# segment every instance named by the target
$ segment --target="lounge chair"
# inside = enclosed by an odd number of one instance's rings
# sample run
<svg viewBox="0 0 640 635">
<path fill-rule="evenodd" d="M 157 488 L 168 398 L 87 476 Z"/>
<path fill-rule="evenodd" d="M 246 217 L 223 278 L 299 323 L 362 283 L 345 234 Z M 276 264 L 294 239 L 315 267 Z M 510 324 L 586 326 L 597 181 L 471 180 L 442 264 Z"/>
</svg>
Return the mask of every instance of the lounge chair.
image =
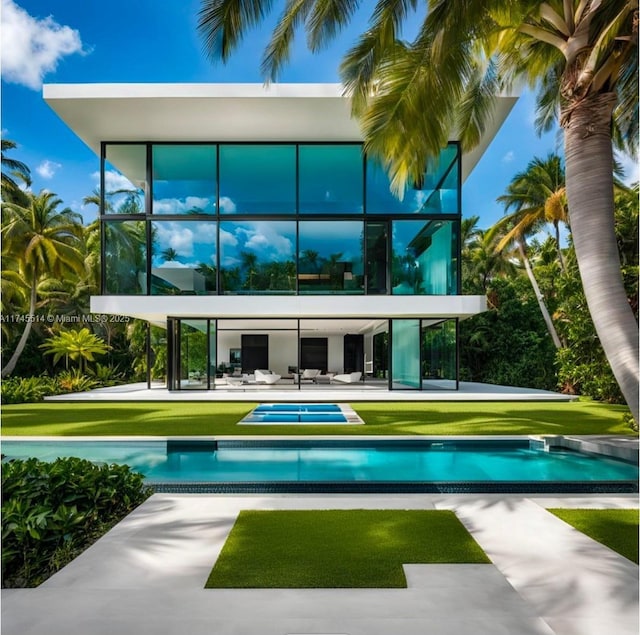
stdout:
<svg viewBox="0 0 640 635">
<path fill-rule="evenodd" d="M 331 380 L 332 382 L 347 383 L 354 383 L 360 381 L 363 372 L 357 371 L 350 373 L 340 374 L 333 376 Z"/>
<path fill-rule="evenodd" d="M 276 374 L 269 370 L 262 370 L 256 369 L 254 374 L 256 383 L 263 383 L 271 385 L 277 383 L 281 379 L 280 375 Z"/>
</svg>

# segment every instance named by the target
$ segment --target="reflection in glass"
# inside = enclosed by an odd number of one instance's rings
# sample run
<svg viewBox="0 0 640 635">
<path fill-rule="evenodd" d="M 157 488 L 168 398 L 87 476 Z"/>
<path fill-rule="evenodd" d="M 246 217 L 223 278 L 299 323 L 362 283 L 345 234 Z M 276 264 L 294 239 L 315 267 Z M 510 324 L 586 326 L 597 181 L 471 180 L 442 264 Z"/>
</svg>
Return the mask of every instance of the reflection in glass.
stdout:
<svg viewBox="0 0 640 635">
<path fill-rule="evenodd" d="M 216 188 L 217 179 L 216 170 L 216 145 L 176 145 L 154 145 L 152 150 L 153 162 L 153 204 L 152 213 L 157 214 L 215 214 L 217 193 Z"/>
<path fill-rule="evenodd" d="M 209 339 L 207 335 L 207 319 L 199 320 L 180 320 L 180 389 L 207 389 L 207 379 Z"/>
<path fill-rule="evenodd" d="M 152 239 L 151 262 L 152 266 L 151 293 L 155 295 L 173 295 L 180 294 L 195 295 L 216 293 L 216 239 L 217 223 L 213 221 L 197 221 L 193 220 L 175 221 L 163 221 L 152 221 Z"/>
<path fill-rule="evenodd" d="M 294 145 L 220 145 L 220 214 L 265 214 L 269 213 L 280 214 L 296 213 L 296 153 Z"/>
<path fill-rule="evenodd" d="M 392 221 L 392 293 L 402 295 L 453 295 L 457 293 L 457 261 L 455 257 L 457 221 Z"/>
<path fill-rule="evenodd" d="M 366 191 L 367 201 L 367 213 L 371 214 L 384 213 L 440 213 L 459 214 L 458 193 L 460 186 L 458 148 L 457 144 L 449 144 L 441 153 L 438 159 L 429 163 L 422 181 L 406 189 L 402 201 L 391 192 L 389 180 L 382 166 L 372 159 L 367 161 Z"/>
<path fill-rule="evenodd" d="M 167 329 L 152 325 L 150 327 L 150 337 L 151 355 L 150 359 L 151 371 L 151 382 L 160 383 L 166 382 L 167 372 Z"/>
<path fill-rule="evenodd" d="M 298 270 L 299 292 L 303 294 L 321 294 L 325 293 L 348 294 L 364 294 L 363 257 L 363 222 L 359 221 L 300 221 L 299 226 L 299 249 Z"/>
<path fill-rule="evenodd" d="M 457 366 L 456 361 L 456 319 L 445 320 L 435 323 L 425 319 L 422 323 L 421 343 L 422 347 L 422 389 L 456 389 Z"/>
<path fill-rule="evenodd" d="M 226 221 L 220 223 L 220 264 L 222 292 L 228 294 L 261 293 L 295 294 L 295 258 L 296 230 L 294 221 Z"/>
<path fill-rule="evenodd" d="M 106 221 L 104 225 L 104 252 L 105 258 L 104 265 L 105 269 L 104 290 L 106 294 L 130 295 L 139 294 L 146 294 L 146 233 L 144 221 Z"/>
<path fill-rule="evenodd" d="M 146 146 L 131 144 L 108 144 L 106 150 L 104 169 L 104 214 L 145 214 L 145 196 L 148 191 L 146 179 Z"/>
<path fill-rule="evenodd" d="M 393 388 L 400 389 L 420 389 L 420 319 L 392 319 L 391 343 L 392 359 L 391 363 L 392 381 Z"/>
<path fill-rule="evenodd" d="M 318 213 L 322 214 L 343 213 L 363 213 L 363 162 L 361 144 L 353 145 L 299 145 L 299 213 Z"/>
<path fill-rule="evenodd" d="M 388 226 L 386 222 L 367 222 L 366 229 L 366 254 L 367 276 L 367 294 L 386 294 L 388 287 L 388 269 L 387 265 L 388 243 Z"/>
</svg>

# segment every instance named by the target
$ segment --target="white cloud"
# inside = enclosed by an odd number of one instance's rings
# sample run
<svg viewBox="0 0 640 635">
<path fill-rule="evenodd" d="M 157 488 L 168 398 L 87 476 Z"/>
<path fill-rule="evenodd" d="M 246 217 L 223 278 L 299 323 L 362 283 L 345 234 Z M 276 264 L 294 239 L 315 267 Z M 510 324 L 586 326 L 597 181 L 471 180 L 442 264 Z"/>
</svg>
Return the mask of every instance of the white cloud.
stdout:
<svg viewBox="0 0 640 635">
<path fill-rule="evenodd" d="M 504 164 L 511 163 L 515 159 L 515 155 L 514 151 L 509 151 L 502 157 L 501 162 Z"/>
<path fill-rule="evenodd" d="M 51 179 L 54 175 L 57 170 L 63 166 L 58 163 L 46 159 L 41 164 L 36 167 L 36 171 L 42 178 L 47 179 Z"/>
<path fill-rule="evenodd" d="M 154 224 L 156 233 L 155 237 L 162 250 L 169 247 L 175 250 L 179 257 L 190 257 L 193 255 L 194 233 L 189 228 L 183 227 L 174 222 L 158 223 Z"/>
<path fill-rule="evenodd" d="M 616 160 L 621 164 L 624 171 L 624 177 L 623 182 L 629 185 L 640 182 L 640 163 L 626 154 L 618 153 L 616 155 Z"/>
<path fill-rule="evenodd" d="M 232 213 L 236 212 L 236 205 L 231 198 L 225 196 L 221 196 L 219 201 L 220 211 L 228 213 Z"/>
<path fill-rule="evenodd" d="M 114 170 L 109 170 L 105 172 L 105 191 L 108 193 L 120 190 L 137 190 L 138 188 L 122 174 Z M 99 187 L 100 179 L 100 172 L 93 172 L 91 177 Z"/>
<path fill-rule="evenodd" d="M 243 248 L 258 252 L 265 254 L 276 259 L 286 259 L 293 255 L 293 244 L 291 240 L 278 232 L 277 227 L 274 228 L 270 223 L 258 221 L 247 227 L 238 227 L 235 233 L 238 238 L 244 242 Z"/>
<path fill-rule="evenodd" d="M 2 40 L 1 44 L 2 74 L 5 81 L 22 85 L 38 91 L 42 85 L 44 75 L 55 70 L 60 59 L 75 53 L 83 53 L 83 47 L 79 32 L 71 27 L 58 24 L 51 16 L 41 19 L 34 18 L 12 0 L 2 0 L 1 22 Z"/>
<path fill-rule="evenodd" d="M 231 233 L 221 228 L 220 231 L 219 236 L 220 245 L 237 246 L 238 242 L 237 238 Z"/>
<path fill-rule="evenodd" d="M 158 214 L 169 213 L 180 214 L 194 209 L 199 210 L 205 213 L 215 211 L 210 205 L 210 199 L 201 197 L 187 196 L 184 200 L 176 198 L 170 198 L 154 200 L 153 205 L 153 211 Z"/>
</svg>

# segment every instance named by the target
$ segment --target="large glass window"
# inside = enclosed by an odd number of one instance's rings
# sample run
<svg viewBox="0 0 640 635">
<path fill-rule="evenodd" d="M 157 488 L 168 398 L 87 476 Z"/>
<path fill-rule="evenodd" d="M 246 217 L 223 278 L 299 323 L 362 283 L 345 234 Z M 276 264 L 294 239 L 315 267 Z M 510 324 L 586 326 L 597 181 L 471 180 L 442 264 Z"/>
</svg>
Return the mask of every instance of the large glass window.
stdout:
<svg viewBox="0 0 640 635">
<path fill-rule="evenodd" d="M 146 146 L 133 144 L 108 144 L 106 148 L 104 167 L 104 191 L 103 214 L 145 214 L 145 197 L 148 190 L 146 176 Z"/>
<path fill-rule="evenodd" d="M 299 145 L 299 213 L 333 214 L 332 213 L 344 214 L 363 213 L 363 162 L 361 145 Z"/>
<path fill-rule="evenodd" d="M 367 294 L 386 294 L 388 290 L 388 224 L 385 222 L 367 222 L 366 227 L 366 254 L 367 276 Z"/>
<path fill-rule="evenodd" d="M 205 294 L 216 293 L 217 266 L 216 261 L 217 223 L 213 221 L 156 221 L 152 222 L 151 277 L 151 293 L 160 295 L 173 294 Z"/>
<path fill-rule="evenodd" d="M 420 319 L 393 319 L 391 323 L 391 341 L 392 361 L 391 366 L 392 378 L 392 387 L 396 389 L 420 389 Z"/>
<path fill-rule="evenodd" d="M 434 220 L 427 222 L 410 220 L 412 221 L 392 221 L 392 293 L 402 295 L 453 295 L 457 293 L 457 277 L 456 240 L 457 222 Z"/>
<path fill-rule="evenodd" d="M 208 334 L 208 323 L 207 319 L 189 320 L 182 319 L 180 323 L 180 389 L 206 389 L 208 385 L 209 354 L 210 338 Z"/>
<path fill-rule="evenodd" d="M 296 213 L 296 149 L 294 145 L 220 145 L 220 214 L 275 214 Z"/>
<path fill-rule="evenodd" d="M 458 193 L 460 185 L 458 154 L 458 145 L 450 144 L 443 150 L 438 158 L 428 164 L 422 181 L 406 188 L 402 201 L 391 192 L 389 179 L 382 166 L 373 159 L 367 160 L 366 192 L 367 200 L 367 213 L 372 214 L 423 213 L 441 213 L 460 214 Z"/>
<path fill-rule="evenodd" d="M 144 221 L 106 221 L 104 225 L 104 274 L 104 292 L 108 294 L 127 295 L 146 294 L 146 226 Z"/>
<path fill-rule="evenodd" d="M 295 277 L 296 273 L 295 262 L 296 236 L 295 221 L 225 221 L 220 223 L 220 263 L 222 292 L 227 294 L 262 293 L 294 294 L 296 287 Z"/>
<path fill-rule="evenodd" d="M 157 214 L 208 214 L 215 213 L 217 196 L 216 145 L 176 145 L 154 145 L 152 150 L 153 164 L 153 204 L 152 213 Z"/>
<path fill-rule="evenodd" d="M 300 294 L 317 294 L 330 293 L 359 294 L 364 293 L 363 260 L 364 223 L 360 221 L 300 221 L 299 226 L 299 247 L 298 270 L 299 290 Z"/>
<path fill-rule="evenodd" d="M 422 389 L 448 389 L 453 390 L 457 389 L 456 337 L 457 339 L 456 320 L 452 319 L 440 321 L 429 320 L 423 319 L 422 324 L 421 338 L 422 354 Z"/>
</svg>

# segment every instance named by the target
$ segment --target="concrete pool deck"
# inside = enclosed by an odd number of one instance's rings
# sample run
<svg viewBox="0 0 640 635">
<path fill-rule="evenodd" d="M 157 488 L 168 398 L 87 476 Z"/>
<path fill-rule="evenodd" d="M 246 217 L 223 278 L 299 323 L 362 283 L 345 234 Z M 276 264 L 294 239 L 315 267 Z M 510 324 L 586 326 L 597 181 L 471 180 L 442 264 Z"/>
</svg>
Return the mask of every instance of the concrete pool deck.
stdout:
<svg viewBox="0 0 640 635">
<path fill-rule="evenodd" d="M 638 495 L 507 496 L 503 495 L 184 495 L 156 494 L 64 569 L 36 589 L 2 591 L 2 635 L 67 635 L 73 633 L 140 635 L 211 635 L 425 635 L 603 635 L 638 635 L 638 566 L 585 536 L 546 511 L 546 507 L 638 508 Z M 452 509 L 492 560 L 492 565 L 406 565 L 408 589 L 335 589 L 204 590 L 203 585 L 240 509 L 336 509 L 341 508 L 403 509 Z"/>
<path fill-rule="evenodd" d="M 566 402 L 574 401 L 578 397 L 551 391 L 468 382 L 460 382 L 459 391 L 445 390 L 400 390 L 390 391 L 386 386 L 365 382 L 355 388 L 349 384 L 338 386 L 334 384 L 304 384 L 300 390 L 294 385 L 281 386 L 260 384 L 212 390 L 190 390 L 170 391 L 159 385 L 149 389 L 145 382 L 91 390 L 84 392 L 46 397 L 45 401 L 235 401 L 295 402 L 300 401 L 337 402 L 362 401 L 543 401 Z"/>
</svg>

